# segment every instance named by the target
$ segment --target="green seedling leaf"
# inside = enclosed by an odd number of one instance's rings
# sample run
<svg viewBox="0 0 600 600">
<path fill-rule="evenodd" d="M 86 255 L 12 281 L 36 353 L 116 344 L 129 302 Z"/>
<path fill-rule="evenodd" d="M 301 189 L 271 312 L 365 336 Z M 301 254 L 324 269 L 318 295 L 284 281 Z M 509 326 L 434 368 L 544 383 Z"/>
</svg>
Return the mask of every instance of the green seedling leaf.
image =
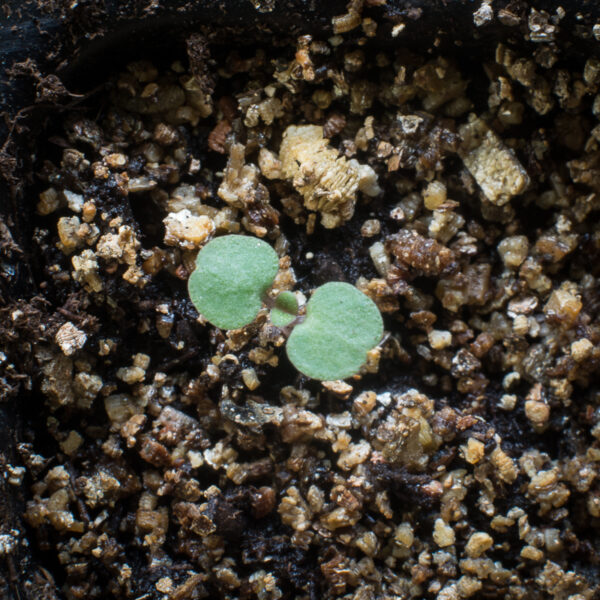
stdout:
<svg viewBox="0 0 600 600">
<path fill-rule="evenodd" d="M 254 320 L 262 305 L 262 297 L 273 282 L 278 271 L 279 262 L 277 254 L 271 246 L 258 238 L 239 235 L 228 235 L 214 239 L 203 247 L 196 258 L 196 268 L 189 279 L 188 288 L 191 300 L 197 309 L 211 324 L 223 329 L 236 329 L 246 325 Z"/>
<path fill-rule="evenodd" d="M 271 320 L 274 325 L 281 328 L 288 326 L 294 321 L 298 314 L 298 303 L 295 294 L 288 291 L 284 291 L 275 298 L 275 305 L 270 314 Z"/>
<path fill-rule="evenodd" d="M 305 320 L 294 328 L 287 342 L 287 353 L 290 360 L 299 371 L 312 378 L 320 380 L 333 380 L 347 378 L 357 373 L 366 360 L 367 353 L 380 342 L 383 334 L 383 323 L 381 315 L 374 302 L 352 285 L 340 282 L 330 282 L 318 288 L 307 303 Z"/>
</svg>

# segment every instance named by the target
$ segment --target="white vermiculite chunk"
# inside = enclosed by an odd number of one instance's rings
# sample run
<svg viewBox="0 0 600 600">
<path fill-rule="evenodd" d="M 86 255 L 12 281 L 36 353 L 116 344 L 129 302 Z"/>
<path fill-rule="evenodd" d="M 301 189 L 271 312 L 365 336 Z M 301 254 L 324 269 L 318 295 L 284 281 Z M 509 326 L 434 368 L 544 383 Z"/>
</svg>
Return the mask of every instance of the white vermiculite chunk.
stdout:
<svg viewBox="0 0 600 600">
<path fill-rule="evenodd" d="M 511 198 L 523 192 L 529 184 L 529 178 L 526 171 L 515 155 L 487 125 L 482 119 L 472 117 L 468 123 L 459 128 L 459 132 L 462 138 L 462 142 L 459 152 L 463 162 L 478 184 L 487 200 L 493 204 L 501 206 L 509 202 Z"/>
<path fill-rule="evenodd" d="M 511 268 L 516 268 L 520 266 L 526 258 L 529 250 L 529 243 L 527 237 L 523 235 L 505 237 L 498 245 L 498 251 L 505 265 Z"/>
<path fill-rule="evenodd" d="M 60 327 L 55 336 L 55 340 L 63 352 L 67 356 L 71 356 L 78 350 L 82 348 L 87 340 L 87 335 L 70 322 L 67 322 Z"/>
<path fill-rule="evenodd" d="M 197 216 L 192 214 L 188 209 L 184 209 L 177 212 L 171 213 L 164 219 L 165 229 L 165 244 L 174 246 L 176 245 L 186 249 L 192 249 L 200 247 L 212 234 L 215 228 L 213 221 L 208 216 L 204 215 Z"/>
<path fill-rule="evenodd" d="M 304 205 L 310 210 L 320 212 L 322 225 L 329 229 L 340 226 L 354 215 L 357 189 L 369 196 L 375 196 L 380 192 L 375 171 L 369 165 L 361 165 L 355 160 L 348 160 L 329 145 L 329 140 L 323 137 L 323 127 L 314 125 L 290 126 L 285 130 L 280 149 L 281 173 L 283 177 L 291 181 L 304 200 Z"/>
</svg>

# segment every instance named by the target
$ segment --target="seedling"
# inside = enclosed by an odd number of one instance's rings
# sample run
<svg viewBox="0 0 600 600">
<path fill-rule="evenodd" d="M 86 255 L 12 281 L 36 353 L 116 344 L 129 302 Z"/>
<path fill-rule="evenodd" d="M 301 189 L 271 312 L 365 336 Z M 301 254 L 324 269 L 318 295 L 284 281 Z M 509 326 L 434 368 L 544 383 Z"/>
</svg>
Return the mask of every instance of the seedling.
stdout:
<svg viewBox="0 0 600 600">
<path fill-rule="evenodd" d="M 236 329 L 253 322 L 264 303 L 271 308 L 270 318 L 274 325 L 285 330 L 291 329 L 286 347 L 289 359 L 300 372 L 309 377 L 321 380 L 344 379 L 357 373 L 366 360 L 368 352 L 378 344 L 383 334 L 383 322 L 378 308 L 370 298 L 348 283 L 330 282 L 318 288 L 306 304 L 305 314 L 300 314 L 297 298 L 292 292 L 283 292 L 273 301 L 267 294 L 278 272 L 278 256 L 269 244 L 256 238 L 238 235 L 226 235 L 209 242 L 198 254 L 195 270 L 190 277 L 188 286 L 191 299 L 201 315 L 212 324 L 222 329 Z"/>
<path fill-rule="evenodd" d="M 272 247 L 258 238 L 238 235 L 227 235 L 213 240 L 202 248 L 197 257 L 195 270 L 190 277 L 188 285 L 190 298 L 198 310 L 211 324 L 223 329 L 235 329 L 243 327 L 254 320 L 262 306 L 263 300 L 277 273 L 279 264 L 278 256 Z"/>
<path fill-rule="evenodd" d="M 297 299 L 294 293 L 287 291 L 285 291 L 277 296 L 270 314 L 271 321 L 276 327 L 284 328 L 289 326 L 297 319 L 298 315 L 299 307 Z"/>
</svg>

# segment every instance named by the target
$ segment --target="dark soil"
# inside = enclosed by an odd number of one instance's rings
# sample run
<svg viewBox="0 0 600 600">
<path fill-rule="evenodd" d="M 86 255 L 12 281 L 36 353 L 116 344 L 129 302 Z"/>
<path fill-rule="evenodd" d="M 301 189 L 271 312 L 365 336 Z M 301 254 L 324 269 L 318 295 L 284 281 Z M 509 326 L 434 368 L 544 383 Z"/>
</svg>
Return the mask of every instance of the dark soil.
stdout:
<svg viewBox="0 0 600 600">
<path fill-rule="evenodd" d="M 383 561 L 392 528 L 408 520 L 421 551 L 440 551 L 431 541 L 434 523 L 441 513 L 440 496 L 429 487 L 439 470 L 473 469 L 460 452 L 470 437 L 484 442 L 487 456 L 498 446 L 515 460 L 534 449 L 544 456 L 544 469 L 556 460 L 561 469 L 599 443 L 589 432 L 598 419 L 597 380 L 593 363 L 575 384 L 571 403 L 550 396 L 551 419 L 542 432 L 533 428 L 523 405 L 537 379 L 524 377 L 512 391 L 519 399 L 513 412 L 499 408 L 507 347 L 525 345 L 524 340 L 496 341 L 479 372 L 486 386 L 464 391 L 442 362 L 423 358 L 412 338 L 419 330 L 410 319 L 410 289 L 432 298 L 437 329 L 451 328 L 454 318 L 435 297 L 436 281 L 415 271 L 394 294 L 403 309 L 384 315 L 387 332 L 402 342 L 402 353 L 386 345 L 378 371 L 353 382 L 350 400 L 330 392 L 294 371 L 280 347 L 278 368 L 253 363 L 248 354 L 258 343 L 258 326 L 232 361 L 221 363 L 218 382 L 209 381 L 207 370 L 214 355 L 227 353 L 226 334 L 201 324 L 187 294 L 185 261 L 163 267 L 142 289 L 122 280 L 126 265 L 101 263 L 102 294 L 92 294 L 71 278 L 71 259 L 57 248 L 56 216 L 72 215 L 64 208 L 47 216 L 32 215 L 39 194 L 50 185 L 85 190 L 106 223 L 116 218 L 133 229 L 144 250 L 163 245 L 165 208 L 148 193 L 124 196 L 114 172 L 103 182 L 59 164 L 67 147 L 98 159 L 99 155 L 89 140 L 73 138 L 73 127 L 83 119 L 106 123 L 115 79 L 102 79 L 71 93 L 61 80 L 40 70 L 36 62 L 21 61 L 8 75 L 33 87 L 39 108 L 8 120 L 11 138 L 0 150 L 0 172 L 8 183 L 6 222 L 0 224 L 0 346 L 3 358 L 0 392 L 7 408 L 0 416 L 0 467 L 25 465 L 28 470 L 20 487 L 0 479 L 0 534 L 9 534 L 12 522 L 29 545 L 0 552 L 6 571 L 0 574 L 0 595 L 9 598 L 162 598 L 155 586 L 162 577 L 172 579 L 167 598 L 259 598 L 252 576 L 263 569 L 274 577 L 282 598 L 322 598 L 354 593 L 375 575 L 346 575 L 364 555 L 342 537 L 354 535 L 354 526 L 338 529 L 306 547 L 291 539 L 294 532 L 274 506 L 265 509 L 265 488 L 275 492 L 278 505 L 290 487 L 297 487 L 305 497 L 314 484 L 327 498 L 323 515 L 338 505 L 331 500 L 349 474 L 334 467 L 338 457 L 329 440 L 301 438 L 308 449 L 292 469 L 293 446 L 278 427 L 268 423 L 260 430 L 222 418 L 224 390 L 233 390 L 241 414 L 247 394 L 240 372 L 252 366 L 262 383 L 256 392 L 268 405 L 285 406 L 280 389 L 287 384 L 311 394 L 310 411 L 326 416 L 348 411 L 361 392 L 401 394 L 414 387 L 434 401 L 433 431 L 446 441 L 432 452 L 425 468 L 395 460 L 369 461 L 365 470 L 359 530 L 375 531 L 384 549 L 373 558 L 383 579 L 418 582 L 421 567 L 427 572 L 419 598 L 436 598 L 434 579 L 448 586 L 462 575 L 457 558 L 440 566 L 422 566 L 417 552 L 396 560 L 391 571 Z M 112 455 L 102 445 L 113 435 L 101 396 L 85 411 L 73 403 L 56 409 L 44 384 L 38 348 L 56 348 L 55 335 L 69 321 L 89 337 L 74 369 L 101 375 L 107 394 L 139 392 L 116 376 L 139 352 L 151 356 L 144 382 L 151 388 L 155 374 L 166 373 L 170 397 L 151 396 L 155 409 L 143 431 L 154 432 L 161 409 L 170 405 L 200 422 L 188 447 L 201 452 L 223 440 L 256 469 L 243 484 L 235 484 L 220 470 L 173 463 L 169 455 L 144 453 L 142 439 Z M 493 482 L 495 515 L 521 507 L 538 530 L 559 527 L 563 547 L 559 554 L 547 554 L 540 564 L 524 563 L 520 553 L 524 544 L 515 528 L 499 535 L 477 505 L 485 485 L 470 487 L 463 502 L 464 517 L 455 523 L 456 556 L 462 558 L 471 532 L 491 531 L 497 545 L 486 555 L 515 574 L 515 583 L 484 581 L 474 598 L 563 597 L 559 583 L 552 587 L 540 573 L 548 560 L 560 566 L 571 592 L 597 598 L 598 519 L 587 514 L 589 498 L 598 495 L 598 481 L 582 492 L 574 485 L 562 518 L 557 509 L 540 517 L 538 499 L 526 494 L 530 479 L 522 470 L 514 483 L 505 486 L 491 468 L 485 475 Z M 379 278 L 368 251 L 374 240 L 390 238 L 401 227 L 389 212 L 404 196 L 382 162 L 374 158 L 376 142 L 395 139 L 384 121 L 362 160 L 378 169 L 384 193 L 368 203 L 358 202 L 353 220 L 331 231 L 317 225 L 313 235 L 294 223 L 271 188 L 272 206 L 281 213 L 279 227 L 289 242 L 289 255 L 299 289 L 306 293 L 325 282 Z M 202 491 L 216 485 L 218 494 L 190 500 L 171 490 L 157 501 L 177 515 L 176 503 L 208 504 L 202 510 L 241 583 L 233 592 L 225 592 L 212 555 L 184 518 L 171 518 L 163 543 L 148 549 L 136 521 L 141 491 L 151 489 L 142 473 L 197 481 Z M 479 262 L 493 264 L 493 278 L 503 271 L 495 246 L 508 232 L 506 219 L 483 219 L 478 196 L 464 189 L 459 158 L 450 150 L 457 127 L 435 117 L 438 134 L 426 131 L 411 146 L 413 153 L 397 175 L 420 182 L 417 162 L 442 163 L 449 197 L 461 203 L 461 212 L 482 253 Z M 60 464 L 68 471 L 72 513 L 93 535 L 106 534 L 98 553 L 73 551 L 72 536 L 49 523 L 20 525 L 26 503 L 39 500 L 33 488 Z M 215 98 L 236 97 L 259 72 L 247 71 L 223 82 L 216 73 L 230 52 L 208 33 L 187 39 L 189 69 Z M 530 144 L 517 150 L 533 181 L 530 197 L 546 189 L 544 170 L 566 172 L 565 161 L 579 156 L 579 151 L 563 150 L 552 117 L 542 117 L 533 115 L 520 129 L 503 130 L 502 138 L 517 137 L 530 141 L 545 125 L 552 150 L 547 160 L 537 161 Z M 220 180 L 204 176 L 226 169 L 227 157 L 208 149 L 208 137 L 216 122 L 213 116 L 194 129 L 180 127 L 188 152 L 202 162 L 201 176 L 184 174 L 179 183 L 191 183 L 215 205 Z M 547 271 L 555 286 L 583 271 L 596 278 L 598 245 L 589 221 L 583 223 L 577 254 Z M 114 474 L 122 486 L 118 501 L 100 508 L 86 504 L 83 479 L 103 470 Z M 487 108 L 489 82 L 480 62 L 493 61 L 493 47 L 486 54 L 460 63 L 476 113 Z M 527 201 L 515 217 L 533 244 L 554 222 L 560 208 L 542 209 Z M 582 336 L 595 340 L 598 314 L 597 285 L 583 291 L 583 315 L 565 345 Z M 382 19 L 382 31 L 408 18 L 417 23 L 419 8 L 391 2 Z M 19 137 L 44 125 L 32 165 L 17 153 Z M 92 29 L 104 20 L 95 3 L 80 3 L 75 27 Z M 354 443 L 367 438 L 394 410 L 378 406 L 377 419 L 351 431 Z M 86 441 L 74 455 L 66 456 L 60 445 L 70 430 L 81 432 Z M 362 115 L 330 142 L 341 151 L 365 119 Z M 167 305 L 172 330 L 165 338 L 156 326 L 157 306 Z M 269 147 L 277 148 L 283 129 L 301 113 L 292 113 L 270 131 Z M 128 166 L 129 178 L 147 173 L 145 159 L 132 153 Z M 385 519 L 376 509 L 375 495 L 386 492 L 394 517 Z M 360 235 L 366 219 L 379 219 L 382 233 L 373 239 Z M 489 317 L 490 306 L 462 308 L 460 318 Z M 265 49 L 283 61 L 293 60 L 295 45 Z M 234 140 L 252 145 L 252 134 L 240 124 Z M 576 54 L 560 63 L 580 72 L 584 61 Z M 113 340 L 116 349 L 106 359 L 100 351 L 103 339 Z M 588 125 L 592 98 L 576 109 Z M 239 49 L 240 56 L 253 56 L 260 43 Z M 449 406 L 460 424 L 443 420 Z M 127 584 L 119 580 L 126 565 L 132 569 Z M 560 373 L 562 362 L 553 359 L 548 368 Z M 91 525 L 105 508 L 108 512 L 100 525 Z M 427 227 L 418 222 L 413 229 L 427 236 Z M 376 121 L 387 107 L 375 103 Z M 190 572 L 201 575 L 191 588 Z M 111 78 L 126 65 L 115 64 Z"/>
</svg>

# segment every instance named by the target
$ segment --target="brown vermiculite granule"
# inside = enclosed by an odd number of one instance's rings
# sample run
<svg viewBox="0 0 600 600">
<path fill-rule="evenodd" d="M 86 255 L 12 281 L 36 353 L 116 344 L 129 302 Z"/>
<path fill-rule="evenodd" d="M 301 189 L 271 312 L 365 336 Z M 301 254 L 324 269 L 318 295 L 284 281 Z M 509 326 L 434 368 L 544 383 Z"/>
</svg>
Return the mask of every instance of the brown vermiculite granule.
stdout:
<svg viewBox="0 0 600 600">
<path fill-rule="evenodd" d="M 206 70 L 136 61 L 109 81 L 102 101 L 66 116 L 42 167 L 36 235 L 47 297 L 61 307 L 35 346 L 44 436 L 19 447 L 27 472 L 12 467 L 12 482 L 29 490 L 25 518 L 32 529 L 31 540 L 66 600 L 321 599 L 373 600 L 490 598 L 517 600 L 590 600 L 598 597 L 600 560 L 600 347 L 600 196 L 600 61 L 593 57 L 566 64 L 539 12 L 530 20 L 532 52 L 525 54 L 499 43 L 494 55 L 461 59 L 370 44 L 378 23 L 361 17 L 352 2 L 348 14 L 335 18 L 330 39 L 300 36 L 295 47 L 227 49 L 203 46 Z M 284 353 L 285 335 L 261 312 L 254 323 L 235 331 L 216 330 L 197 315 L 185 292 L 197 251 L 213 237 L 238 232 L 267 239 L 281 256 L 275 290 L 299 290 L 306 295 L 326 281 L 341 280 L 354 284 L 378 303 L 387 333 L 358 376 L 343 382 L 312 382 L 294 371 Z M 361 25 L 366 37 L 353 41 L 340 35 Z"/>
</svg>

